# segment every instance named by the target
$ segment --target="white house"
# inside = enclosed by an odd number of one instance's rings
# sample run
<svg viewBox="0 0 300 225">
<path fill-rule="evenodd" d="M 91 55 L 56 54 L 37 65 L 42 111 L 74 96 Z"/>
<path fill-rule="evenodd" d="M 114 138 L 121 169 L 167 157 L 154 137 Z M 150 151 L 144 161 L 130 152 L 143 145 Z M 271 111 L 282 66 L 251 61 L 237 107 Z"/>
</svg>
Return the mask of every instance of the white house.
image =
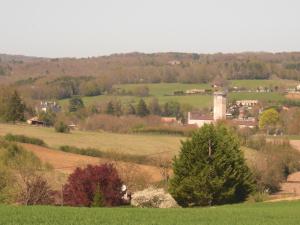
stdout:
<svg viewBox="0 0 300 225">
<path fill-rule="evenodd" d="M 258 104 L 258 100 L 238 100 L 237 102 L 236 100 L 236 105 L 241 106 L 253 106 L 257 104 Z"/>
<path fill-rule="evenodd" d="M 213 115 L 207 115 L 196 112 L 188 112 L 188 124 L 192 125 L 196 125 L 199 127 L 203 126 L 205 124 L 209 124 L 214 122 L 218 120 L 225 120 L 226 118 L 226 93 L 222 92 L 215 92 L 214 95 L 214 106 Z"/>
</svg>

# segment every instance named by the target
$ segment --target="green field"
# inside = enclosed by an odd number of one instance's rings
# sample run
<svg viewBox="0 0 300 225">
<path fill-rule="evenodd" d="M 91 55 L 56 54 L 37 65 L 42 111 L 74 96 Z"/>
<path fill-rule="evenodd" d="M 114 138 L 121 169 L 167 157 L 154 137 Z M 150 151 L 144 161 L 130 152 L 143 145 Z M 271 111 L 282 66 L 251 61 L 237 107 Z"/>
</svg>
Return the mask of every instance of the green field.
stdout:
<svg viewBox="0 0 300 225">
<path fill-rule="evenodd" d="M 149 94 L 152 96 L 157 96 L 173 95 L 174 91 L 185 91 L 191 89 L 208 89 L 212 87 L 208 84 L 192 84 L 172 83 L 158 83 L 156 84 L 129 84 L 117 85 L 114 87 L 123 89 L 127 91 L 131 90 L 131 91 L 135 89 L 136 87 L 141 86 L 147 86 L 149 89 Z"/>
<path fill-rule="evenodd" d="M 75 146 L 81 148 L 93 147 L 103 151 L 112 151 L 140 155 L 145 155 L 154 154 L 162 152 L 167 152 L 176 153 L 179 149 L 181 137 L 176 136 L 158 135 L 120 134 L 104 132 L 73 131 L 69 134 L 56 133 L 53 128 L 38 127 L 26 125 L 0 124 L 0 136 L 4 136 L 8 133 L 17 134 L 21 134 L 42 139 L 50 147 L 55 148 L 59 148 L 59 146 L 66 145 Z"/>
<path fill-rule="evenodd" d="M 208 108 L 212 106 L 212 96 L 210 95 L 197 95 L 195 96 L 157 96 L 143 97 L 143 99 L 147 102 L 148 102 L 154 97 L 158 98 L 160 104 L 163 104 L 169 101 L 176 101 L 180 103 L 181 104 L 187 104 L 194 107 L 195 108 Z M 137 104 L 138 102 L 141 98 L 140 97 L 130 96 L 120 96 L 104 95 L 100 95 L 102 96 L 86 97 L 81 98 L 86 106 L 103 102 L 107 102 L 111 100 L 119 100 L 124 104 L 130 103 L 133 104 Z M 65 99 L 58 102 L 64 107 L 68 106 L 69 100 Z"/>
<path fill-rule="evenodd" d="M 235 87 L 235 86 L 240 88 L 255 89 L 258 87 L 273 87 L 277 86 L 280 87 L 284 87 L 289 88 L 287 87 L 295 88 L 299 83 L 298 81 L 290 80 L 283 80 L 277 79 L 279 80 L 233 80 L 229 81 L 229 83 L 231 87 Z"/>
<path fill-rule="evenodd" d="M 154 97 L 158 98 L 161 105 L 169 101 L 176 101 L 181 104 L 185 104 L 197 109 L 210 108 L 213 104 L 213 99 L 211 95 L 200 95 L 178 96 L 170 96 L 176 91 L 184 91 L 195 88 L 203 89 L 211 87 L 207 84 L 185 84 L 173 83 L 169 84 L 165 83 L 161 83 L 157 84 L 127 84 L 114 86 L 126 90 L 133 90 L 139 86 L 147 86 L 149 89 L 149 97 L 144 97 L 145 101 L 148 102 Z M 228 96 L 228 100 L 256 99 L 262 101 L 269 102 L 280 101 L 285 99 L 284 95 L 277 92 L 264 93 L 250 92 L 238 92 L 234 93 L 230 92 Z M 254 89 L 260 86 L 264 86 L 268 87 L 273 85 L 274 86 L 284 83 L 288 84 L 294 87 L 296 83 L 295 81 L 269 80 L 233 80 L 235 81 L 230 81 L 233 86 L 243 87 L 243 86 Z M 120 100 L 124 104 L 129 104 L 127 103 L 135 104 L 139 101 L 140 97 L 132 96 L 123 96 L 101 95 L 102 96 L 86 97 L 82 98 L 85 104 L 88 105 L 95 104 L 108 101 L 114 99 Z M 68 99 L 59 101 L 65 108 L 68 104 Z"/>
<path fill-rule="evenodd" d="M 271 102 L 281 101 L 285 99 L 284 95 L 281 94 L 277 92 L 262 93 L 252 92 L 237 92 L 233 93 L 229 93 L 229 100 L 256 100 L 268 102 L 270 101 Z"/>
<path fill-rule="evenodd" d="M 293 202 L 267 203 L 245 204 L 232 205 L 204 208 L 182 209 L 149 209 L 127 208 L 80 208 L 58 207 L 47 207 L 37 206 L 29 207 L 7 206 L 0 206 L 0 224 L 11 225 L 72 225 L 76 224 L 81 225 L 104 224 L 121 225 L 212 225 L 298 225 L 300 220 L 300 201 Z"/>
</svg>

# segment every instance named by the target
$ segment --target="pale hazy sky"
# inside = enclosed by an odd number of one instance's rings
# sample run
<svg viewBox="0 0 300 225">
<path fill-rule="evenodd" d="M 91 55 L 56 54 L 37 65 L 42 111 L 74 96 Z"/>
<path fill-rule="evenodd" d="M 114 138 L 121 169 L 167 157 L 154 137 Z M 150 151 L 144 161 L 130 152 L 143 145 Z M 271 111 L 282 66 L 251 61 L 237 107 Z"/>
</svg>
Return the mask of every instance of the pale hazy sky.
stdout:
<svg viewBox="0 0 300 225">
<path fill-rule="evenodd" d="M 162 52 L 171 51 L 205 53 L 224 52 L 259 51 L 300 51 L 300 0 L 146 0 L 0 0 L 0 53 L 19 54 L 54 57 L 72 56 L 76 57 L 105 55 L 113 53 L 120 53 L 137 51 L 142 52 Z"/>
</svg>

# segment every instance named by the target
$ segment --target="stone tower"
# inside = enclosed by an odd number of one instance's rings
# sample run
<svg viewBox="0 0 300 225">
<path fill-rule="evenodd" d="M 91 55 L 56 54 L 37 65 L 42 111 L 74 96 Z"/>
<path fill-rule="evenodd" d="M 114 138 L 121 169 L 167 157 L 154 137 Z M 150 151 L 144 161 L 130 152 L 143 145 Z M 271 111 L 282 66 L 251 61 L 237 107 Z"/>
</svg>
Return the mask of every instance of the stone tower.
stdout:
<svg viewBox="0 0 300 225">
<path fill-rule="evenodd" d="M 219 120 L 225 120 L 226 118 L 226 93 L 224 92 L 215 92 L 214 95 L 214 115 L 214 121 Z"/>
</svg>

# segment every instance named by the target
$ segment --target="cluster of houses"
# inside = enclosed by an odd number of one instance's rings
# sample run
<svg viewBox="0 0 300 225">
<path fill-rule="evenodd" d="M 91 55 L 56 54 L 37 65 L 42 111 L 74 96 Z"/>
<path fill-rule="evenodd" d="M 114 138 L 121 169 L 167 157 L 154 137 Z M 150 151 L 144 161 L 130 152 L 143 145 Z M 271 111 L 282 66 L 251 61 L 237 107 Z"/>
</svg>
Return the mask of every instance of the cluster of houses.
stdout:
<svg viewBox="0 0 300 225">
<path fill-rule="evenodd" d="M 57 102 L 53 101 L 41 101 L 39 105 L 35 107 L 35 112 L 36 110 L 37 114 L 41 112 L 47 112 L 51 111 L 52 112 L 57 113 L 61 111 L 61 107 Z M 46 125 L 44 121 L 38 120 L 40 119 L 36 116 L 27 120 L 27 123 L 31 125 Z"/>
<path fill-rule="evenodd" d="M 214 100 L 213 114 L 204 114 L 197 112 L 188 112 L 188 118 L 187 123 L 191 125 L 198 125 L 196 126 L 201 127 L 205 124 L 209 124 L 214 123 L 219 120 L 230 120 L 231 123 L 241 128 L 246 128 L 244 127 L 253 128 L 257 127 L 257 120 L 254 118 L 245 116 L 245 113 L 244 113 L 247 108 L 255 106 L 259 102 L 256 100 L 245 100 L 237 101 L 234 106 L 234 107 L 238 107 L 239 113 L 239 114 L 238 118 L 234 119 L 230 118 L 232 117 L 231 113 L 227 113 L 227 103 L 226 105 L 227 98 L 227 94 L 224 92 L 215 92 L 213 96 Z"/>
</svg>

